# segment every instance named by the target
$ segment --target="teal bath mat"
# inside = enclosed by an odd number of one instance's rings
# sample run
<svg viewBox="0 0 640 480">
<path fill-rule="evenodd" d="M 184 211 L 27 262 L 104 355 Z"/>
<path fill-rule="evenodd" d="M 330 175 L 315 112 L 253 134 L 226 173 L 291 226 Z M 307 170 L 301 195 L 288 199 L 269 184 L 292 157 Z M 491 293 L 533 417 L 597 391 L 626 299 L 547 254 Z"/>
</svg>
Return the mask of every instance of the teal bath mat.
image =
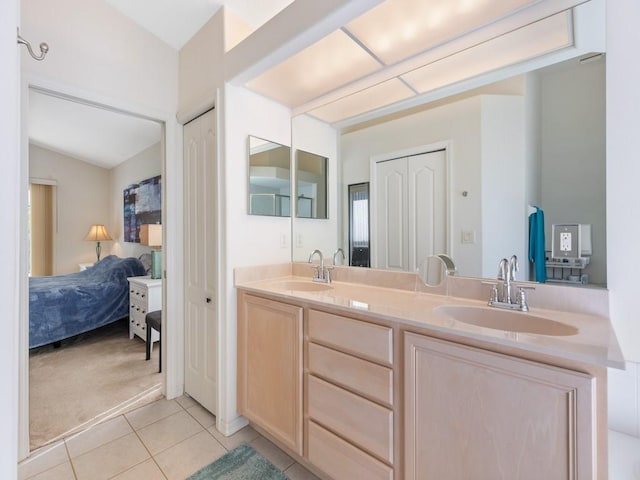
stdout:
<svg viewBox="0 0 640 480">
<path fill-rule="evenodd" d="M 287 480 L 287 477 L 260 454 L 247 444 L 243 444 L 238 447 L 230 451 L 214 462 L 203 468 L 188 478 L 187 480 Z"/>
</svg>

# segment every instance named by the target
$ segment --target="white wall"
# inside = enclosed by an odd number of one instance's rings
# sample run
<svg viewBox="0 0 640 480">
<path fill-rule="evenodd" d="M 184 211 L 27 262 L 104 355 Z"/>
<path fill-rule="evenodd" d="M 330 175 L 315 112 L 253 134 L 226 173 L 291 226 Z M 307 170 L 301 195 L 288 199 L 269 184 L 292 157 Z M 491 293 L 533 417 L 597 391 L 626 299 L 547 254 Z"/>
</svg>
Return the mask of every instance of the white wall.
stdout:
<svg viewBox="0 0 640 480">
<path fill-rule="evenodd" d="M 54 275 L 78 272 L 78 263 L 96 262 L 95 242 L 83 241 L 92 224 L 104 224 L 113 238 L 114 226 L 109 216 L 110 208 L 109 170 L 93 165 L 81 160 L 57 153 L 32 144 L 29 148 L 29 177 L 34 178 L 55 180 L 57 184 L 56 191 L 56 217 L 54 223 Z M 102 259 L 110 252 L 111 242 L 102 242 Z"/>
<path fill-rule="evenodd" d="M 616 331 L 616 335 L 628 362 L 626 371 L 609 369 L 609 416 L 611 428 L 640 437 L 640 323 L 638 319 L 637 284 L 634 280 L 633 256 L 637 250 L 640 236 L 640 211 L 637 207 L 638 179 L 640 175 L 640 162 L 636 161 L 640 146 L 640 118 L 637 113 L 640 109 L 640 63 L 630 61 L 640 43 L 640 30 L 638 24 L 640 17 L 640 2 L 633 0 L 621 0 L 606 2 L 607 12 L 606 120 L 607 248 L 607 281 L 610 292 L 610 317 Z"/>
<path fill-rule="evenodd" d="M 3 207 L 2 219 L 4 232 L 0 237 L 0 302 L 5 320 L 3 324 L 3 333 L 0 337 L 0 379 L 3 385 L 0 395 L 0 478 L 17 479 L 18 434 L 19 346 L 20 285 L 27 282 L 21 278 L 20 264 L 21 226 L 21 183 L 26 173 L 21 174 L 20 115 L 19 53 L 16 47 L 15 25 L 19 24 L 18 4 L 17 0 L 3 0 L 0 4 L 0 69 L 3 73 L 0 77 L 0 155 L 2 159 L 2 175 L 0 175 L 0 203 Z"/>
<path fill-rule="evenodd" d="M 225 364 L 218 382 L 221 390 L 226 395 L 219 404 L 217 427 L 225 434 L 237 428 L 238 416 L 236 409 L 236 291 L 233 285 L 233 269 L 237 267 L 287 262 L 291 261 L 290 231 L 291 233 L 291 218 L 256 216 L 248 216 L 248 166 L 247 137 L 251 135 L 285 145 L 291 145 L 291 113 L 289 109 L 244 88 L 225 84 L 224 99 L 221 106 L 222 128 L 220 143 L 221 161 L 219 174 L 223 179 L 221 212 L 223 216 L 221 246 L 223 271 L 222 284 L 220 329 L 221 349 L 220 357 Z"/>
<path fill-rule="evenodd" d="M 224 66 L 223 62 L 224 48 L 224 9 L 220 9 L 184 46 L 179 53 L 179 70 L 178 107 L 181 112 L 193 110 L 199 110 L 198 106 L 205 102 L 211 102 L 215 101 L 216 88 L 222 87 L 224 76 Z"/>
<path fill-rule="evenodd" d="M 603 285 L 607 284 L 606 245 L 606 201 L 605 180 L 606 135 L 605 62 L 600 60 L 579 65 L 574 68 L 563 68 L 551 69 L 540 75 L 541 125 L 541 206 L 545 213 L 546 249 L 551 251 L 551 225 L 555 223 L 583 223 L 592 225 L 592 241 L 593 253 L 590 264 L 584 272 L 590 274 L 590 283 Z"/>
<path fill-rule="evenodd" d="M 347 256 L 348 243 L 340 245 L 338 235 L 338 218 L 339 206 L 343 197 L 339 194 L 343 191 L 339 189 L 338 144 L 338 135 L 336 130 L 327 124 L 307 115 L 299 115 L 292 120 L 292 154 L 295 162 L 295 150 L 297 149 L 323 156 L 328 158 L 327 181 L 328 219 L 318 219 L 296 218 L 292 219 L 293 226 L 292 235 L 292 257 L 294 261 L 307 261 L 311 252 L 316 249 L 321 250 L 325 258 L 330 259 L 338 247 L 342 247 Z"/>
<path fill-rule="evenodd" d="M 36 45 L 40 42 L 47 42 L 50 48 L 46 61 L 37 62 L 30 59 L 23 47 L 22 54 L 23 71 L 84 90 L 161 110 L 175 111 L 177 88 L 177 52 L 157 37 L 143 29 L 102 0 L 21 0 L 22 15 L 21 28 L 22 35 Z"/>
<path fill-rule="evenodd" d="M 462 275 L 481 276 L 481 244 L 480 240 L 481 226 L 481 170 L 480 162 L 481 148 L 480 97 L 474 97 L 342 135 L 340 141 L 340 155 L 342 170 L 340 194 L 343 199 L 347 198 L 347 188 L 350 184 L 370 181 L 370 158 L 375 155 L 395 152 L 449 140 L 450 184 L 449 196 L 453 214 L 450 228 L 452 249 L 450 253 Z M 343 244 L 348 246 L 348 205 L 342 204 Z M 475 231 L 478 239 L 475 244 L 461 244 L 462 229 Z M 469 192 L 466 197 L 461 196 L 463 191 Z"/>
<path fill-rule="evenodd" d="M 156 176 L 161 174 L 162 160 L 161 144 L 157 143 L 146 149 L 109 171 L 110 199 L 110 224 L 109 231 L 114 241 L 110 245 L 112 254 L 122 257 L 138 257 L 144 253 L 149 253 L 151 249 L 138 243 L 124 242 L 124 203 L 123 190 L 128 186 L 148 178 Z"/>
<path fill-rule="evenodd" d="M 482 225 L 479 237 L 481 244 L 482 267 L 481 276 L 491 278 L 497 277 L 497 266 L 500 259 L 505 258 L 509 259 L 514 253 L 518 258 L 519 270 L 517 279 L 528 279 L 528 221 L 525 196 L 524 101 L 522 96 L 484 95 L 479 98 L 481 102 L 481 207 Z M 459 194 L 454 189 L 454 195 Z"/>
</svg>

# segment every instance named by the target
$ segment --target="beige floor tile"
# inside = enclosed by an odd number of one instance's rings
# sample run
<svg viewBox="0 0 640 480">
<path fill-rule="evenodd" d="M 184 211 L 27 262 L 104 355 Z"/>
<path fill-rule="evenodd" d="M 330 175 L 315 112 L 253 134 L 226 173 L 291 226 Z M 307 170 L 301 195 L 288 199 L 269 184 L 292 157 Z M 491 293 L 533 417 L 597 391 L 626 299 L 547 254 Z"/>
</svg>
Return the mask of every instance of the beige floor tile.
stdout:
<svg viewBox="0 0 640 480">
<path fill-rule="evenodd" d="M 67 448 L 71 457 L 73 458 L 83 454 L 95 448 L 110 442 L 133 432 L 131 427 L 125 418 L 121 415 L 89 429 L 85 431 L 66 439 Z"/>
<path fill-rule="evenodd" d="M 175 401 L 181 405 L 184 409 L 187 409 L 193 406 L 199 404 L 194 399 L 186 395 L 182 395 L 182 396 L 175 398 Z"/>
<path fill-rule="evenodd" d="M 42 448 L 32 453 L 33 454 L 18 466 L 18 478 L 21 480 L 29 478 L 66 462 L 70 460 L 63 440 L 50 446 Z"/>
<path fill-rule="evenodd" d="M 204 428 L 208 428 L 215 425 L 216 417 L 200 405 L 195 405 L 186 409 L 188 413 L 196 419 Z"/>
<path fill-rule="evenodd" d="M 226 437 L 213 426 L 207 429 L 228 451 L 238 446 L 243 443 L 249 443 L 257 438 L 259 435 L 251 426 L 247 426 L 230 436 Z"/>
<path fill-rule="evenodd" d="M 161 400 L 155 402 L 128 413 L 125 416 L 135 431 L 143 428 L 159 420 L 183 410 L 176 401 L 172 400 L 161 399 Z"/>
<path fill-rule="evenodd" d="M 75 480 L 76 478 L 72 468 L 71 463 L 68 461 L 59 465 L 30 478 L 29 480 Z"/>
<path fill-rule="evenodd" d="M 78 480 L 92 480 L 107 479 L 125 471 L 149 458 L 149 453 L 135 433 L 130 434 L 94 449 L 78 457 L 71 460 L 73 464 Z"/>
<path fill-rule="evenodd" d="M 112 478 L 112 480 L 165 480 L 167 479 L 153 459 L 150 459 Z"/>
<path fill-rule="evenodd" d="M 284 472 L 289 480 L 320 480 L 319 478 L 304 467 L 297 463 L 295 463 Z"/>
<path fill-rule="evenodd" d="M 294 460 L 285 453 L 278 447 L 270 441 L 263 437 L 260 436 L 251 442 L 251 446 L 273 464 L 277 468 L 284 471 L 294 463 Z"/>
<path fill-rule="evenodd" d="M 214 437 L 206 431 L 200 433 L 186 440 L 155 456 L 156 461 L 169 480 L 183 480 L 203 467 L 214 461 L 226 453 L 224 447 L 216 441 Z"/>
<path fill-rule="evenodd" d="M 181 411 L 154 423 L 144 428 L 140 429 L 137 433 L 144 444 L 153 455 L 158 453 L 202 431 L 203 427 L 192 417 L 186 411 L 182 410 Z"/>
</svg>

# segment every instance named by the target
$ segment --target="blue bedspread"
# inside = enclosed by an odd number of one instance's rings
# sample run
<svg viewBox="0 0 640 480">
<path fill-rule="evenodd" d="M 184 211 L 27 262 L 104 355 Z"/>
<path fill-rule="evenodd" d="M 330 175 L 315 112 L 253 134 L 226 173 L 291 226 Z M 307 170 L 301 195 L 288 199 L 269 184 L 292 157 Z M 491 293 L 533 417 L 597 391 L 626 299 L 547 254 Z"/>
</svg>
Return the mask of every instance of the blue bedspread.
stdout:
<svg viewBox="0 0 640 480">
<path fill-rule="evenodd" d="M 140 260 L 133 258 L 122 258 L 112 255 L 106 257 L 92 267 L 80 272 L 64 275 L 45 277 L 33 277 L 29 279 L 29 344 L 31 348 L 61 340 L 105 325 L 127 316 L 129 312 L 129 293 L 127 277 L 145 275 L 145 270 Z"/>
</svg>

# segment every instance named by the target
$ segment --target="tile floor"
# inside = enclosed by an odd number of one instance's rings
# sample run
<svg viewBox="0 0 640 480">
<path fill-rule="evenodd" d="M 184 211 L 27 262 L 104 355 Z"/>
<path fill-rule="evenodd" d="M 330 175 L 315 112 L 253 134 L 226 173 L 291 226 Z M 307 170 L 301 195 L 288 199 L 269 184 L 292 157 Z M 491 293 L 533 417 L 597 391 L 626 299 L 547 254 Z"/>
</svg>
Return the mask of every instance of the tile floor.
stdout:
<svg viewBox="0 0 640 480">
<path fill-rule="evenodd" d="M 174 400 L 163 399 L 113 419 L 40 450 L 19 465 L 19 480 L 93 480 L 106 479 L 129 480 L 183 480 L 202 467 L 210 463 L 243 442 L 248 442 L 259 452 L 285 473 L 290 480 L 318 480 L 315 476 L 250 427 L 246 427 L 230 437 L 225 437 L 214 428 L 215 418 L 191 398 L 184 396 Z"/>
</svg>

